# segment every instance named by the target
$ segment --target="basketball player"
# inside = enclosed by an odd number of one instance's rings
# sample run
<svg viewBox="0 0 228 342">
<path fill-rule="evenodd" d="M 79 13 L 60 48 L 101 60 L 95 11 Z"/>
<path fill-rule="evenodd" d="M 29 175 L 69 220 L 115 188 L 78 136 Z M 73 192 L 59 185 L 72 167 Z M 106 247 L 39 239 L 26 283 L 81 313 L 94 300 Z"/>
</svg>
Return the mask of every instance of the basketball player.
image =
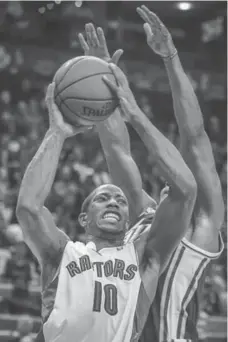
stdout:
<svg viewBox="0 0 228 342">
<path fill-rule="evenodd" d="M 195 176 L 198 187 L 198 194 L 193 216 L 188 232 L 174 253 L 167 269 L 162 275 L 159 280 L 157 293 L 141 338 L 142 342 L 186 341 L 188 340 L 197 341 L 196 323 L 198 314 L 201 289 L 204 279 L 206 267 L 211 260 L 219 257 L 223 248 L 220 232 L 224 215 L 224 207 L 219 178 L 215 168 L 215 164 L 210 143 L 204 128 L 202 116 L 197 99 L 190 83 L 182 68 L 177 52 L 169 32 L 154 13 L 150 12 L 146 7 L 142 6 L 136 10 L 146 22 L 144 26 L 147 37 L 147 41 L 152 50 L 162 56 L 167 70 L 170 82 L 174 104 L 174 108 L 179 128 L 181 141 L 181 153 Z M 131 212 L 146 211 L 147 207 L 153 206 L 153 202 L 143 190 L 139 172 L 131 156 L 129 138 L 125 125 L 119 114 L 115 113 L 107 120 L 99 125 L 99 134 L 105 154 L 114 183 L 121 187 L 128 195 Z M 142 214 L 139 221 L 128 233 L 127 240 L 133 240 L 149 228 L 148 219 L 144 222 Z M 170 191 L 167 185 L 161 192 L 161 203 Z M 103 48 L 103 56 L 107 59 L 107 48 Z M 90 24 L 91 35 L 95 35 L 95 30 Z M 95 41 L 93 41 L 93 52 L 96 45 Z"/>
<path fill-rule="evenodd" d="M 157 210 L 152 224 L 153 228 L 146 239 L 141 238 L 133 242 L 123 243 L 129 220 L 129 207 L 127 199 L 120 188 L 111 184 L 101 186 L 94 190 L 83 203 L 79 221 L 85 229 L 88 243 L 73 242 L 60 230 L 55 226 L 52 216 L 44 204 L 53 183 L 61 150 L 65 139 L 84 130 L 74 129 L 64 121 L 62 115 L 53 101 L 54 85 L 50 85 L 47 92 L 47 103 L 50 120 L 50 127 L 44 138 L 42 143 L 27 169 L 22 181 L 17 206 L 17 216 L 23 230 L 25 241 L 39 261 L 42 272 L 42 302 L 43 334 L 46 342 L 94 342 L 122 342 L 137 341 L 145 321 L 156 291 L 158 278 L 169 260 L 171 255 L 183 236 L 190 222 L 197 192 L 194 178 L 177 150 L 150 122 L 143 113 L 138 111 L 134 97 L 124 76 L 124 83 L 121 88 L 122 96 L 121 107 L 141 135 L 144 131 L 144 138 L 150 154 L 156 159 L 159 170 L 169 182 L 171 190 Z M 167 225 L 173 233 L 167 238 Z"/>
</svg>

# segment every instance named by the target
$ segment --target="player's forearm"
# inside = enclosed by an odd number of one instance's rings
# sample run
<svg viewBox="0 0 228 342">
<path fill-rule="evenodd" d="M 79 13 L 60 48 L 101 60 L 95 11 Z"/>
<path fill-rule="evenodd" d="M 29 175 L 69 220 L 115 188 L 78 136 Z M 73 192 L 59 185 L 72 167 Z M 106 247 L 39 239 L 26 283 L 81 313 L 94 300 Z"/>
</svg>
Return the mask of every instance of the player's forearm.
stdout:
<svg viewBox="0 0 228 342">
<path fill-rule="evenodd" d="M 137 207 L 139 211 L 141 211 L 140 204 L 142 201 L 142 179 L 138 168 L 131 155 L 129 134 L 126 126 L 119 112 L 118 111 L 109 118 L 97 126 L 98 131 L 101 143 L 113 182 L 118 186 L 122 188 L 128 198 L 130 204 L 130 208 Z"/>
<path fill-rule="evenodd" d="M 147 148 L 149 153 L 156 164 L 161 174 L 169 184 L 172 190 L 184 195 L 188 194 L 190 189 L 195 187 L 195 182 L 194 177 L 182 158 L 181 155 L 174 145 L 158 130 L 142 112 L 138 109 L 137 115 L 132 116 L 131 123 L 137 132 Z"/>
<path fill-rule="evenodd" d="M 165 64 L 168 75 L 171 88 L 172 95 L 174 107 L 175 116 L 178 123 L 179 131 L 182 139 L 186 140 L 193 139 L 203 132 L 204 128 L 203 118 L 198 101 L 193 88 L 189 79 L 183 69 L 178 54 L 172 59 L 165 60 Z"/>
<path fill-rule="evenodd" d="M 57 130 L 53 129 L 49 129 L 46 134 L 41 145 L 32 160 L 28 166 L 24 175 L 20 189 L 17 206 L 17 208 L 22 207 L 27 207 L 31 209 L 38 210 L 43 206 L 46 199 L 51 189 L 54 180 L 61 151 L 65 138 L 61 132 Z"/>
<path fill-rule="evenodd" d="M 113 137 L 111 135 L 104 137 L 104 134 L 100 134 L 101 145 L 102 145 L 110 174 L 113 181 L 116 185 L 121 187 L 125 187 L 128 193 L 134 191 L 138 188 L 138 192 L 142 190 L 142 183 L 141 176 L 139 172 L 138 168 L 131 155 L 131 154 L 127 153 L 124 146 L 108 141 Z"/>
<path fill-rule="evenodd" d="M 107 154 L 111 154 L 108 152 L 114 152 L 112 151 L 116 148 L 121 148 L 122 151 L 128 155 L 131 155 L 130 143 L 129 134 L 126 126 L 123 119 L 118 109 L 109 118 L 102 122 L 97 125 L 97 128 L 101 142 L 104 152 L 107 152 Z"/>
</svg>

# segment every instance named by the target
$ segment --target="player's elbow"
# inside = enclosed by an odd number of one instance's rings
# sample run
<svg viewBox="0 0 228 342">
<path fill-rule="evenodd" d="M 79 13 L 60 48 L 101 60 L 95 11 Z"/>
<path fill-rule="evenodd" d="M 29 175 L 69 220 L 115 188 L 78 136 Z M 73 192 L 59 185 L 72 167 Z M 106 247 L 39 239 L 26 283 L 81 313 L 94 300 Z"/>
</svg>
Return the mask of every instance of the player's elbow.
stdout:
<svg viewBox="0 0 228 342">
<path fill-rule="evenodd" d="M 222 194 L 220 192 L 217 197 L 217 202 L 214 207 L 215 207 L 215 210 L 217 219 L 216 226 L 220 228 L 218 229 L 221 229 L 223 225 L 225 216 L 225 206 Z"/>
<path fill-rule="evenodd" d="M 30 204 L 25 201 L 22 201 L 21 199 L 19 200 L 18 200 L 16 208 L 16 216 L 19 222 L 23 221 L 25 216 L 27 215 L 38 216 L 39 214 L 39 208 L 38 208 L 30 203 Z"/>
</svg>

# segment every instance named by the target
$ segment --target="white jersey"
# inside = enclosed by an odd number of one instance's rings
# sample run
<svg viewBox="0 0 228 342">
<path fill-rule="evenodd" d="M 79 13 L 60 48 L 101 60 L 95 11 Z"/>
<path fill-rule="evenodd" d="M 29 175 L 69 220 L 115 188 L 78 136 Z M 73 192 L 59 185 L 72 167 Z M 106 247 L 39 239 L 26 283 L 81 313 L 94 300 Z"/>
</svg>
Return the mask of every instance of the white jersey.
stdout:
<svg viewBox="0 0 228 342">
<path fill-rule="evenodd" d="M 141 281 L 135 248 L 133 243 L 128 243 L 120 247 L 104 248 L 97 252 L 94 243 L 91 242 L 86 245 L 82 243 L 69 241 L 66 246 L 64 251 L 58 272 L 57 282 L 52 309 L 46 321 L 43 326 L 43 331 L 46 342 L 128 342 L 134 340 L 133 333 L 134 318 L 136 309 Z"/>
</svg>

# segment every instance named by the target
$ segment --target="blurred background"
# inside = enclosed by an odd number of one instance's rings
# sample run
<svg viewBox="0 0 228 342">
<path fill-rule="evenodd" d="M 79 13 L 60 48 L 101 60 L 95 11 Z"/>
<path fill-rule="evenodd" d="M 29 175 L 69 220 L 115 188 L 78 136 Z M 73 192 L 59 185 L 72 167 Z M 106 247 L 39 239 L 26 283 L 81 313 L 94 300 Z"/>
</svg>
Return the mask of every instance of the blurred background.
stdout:
<svg viewBox="0 0 228 342">
<path fill-rule="evenodd" d="M 104 28 L 111 55 L 118 48 L 124 48 L 124 53 L 120 65 L 127 74 L 140 107 L 164 134 L 178 147 L 179 141 L 168 80 L 163 63 L 147 46 L 141 20 L 134 9 L 143 2 L 131 1 L 57 1 L 0 1 L 0 8 L 0 215 L 0 341 L 32 341 L 40 326 L 40 271 L 37 262 L 24 244 L 15 214 L 15 209 L 20 183 L 25 169 L 38 147 L 48 127 L 48 118 L 44 103 L 46 87 L 61 64 L 71 58 L 83 54 L 78 41 L 77 34 L 84 31 L 84 25 L 90 21 Z M 182 62 L 196 92 L 204 115 L 205 125 L 211 141 L 226 204 L 227 175 L 226 140 L 227 114 L 226 92 L 227 80 L 227 1 L 194 1 L 190 2 L 170 1 L 153 1 L 144 3 L 162 19 L 171 32 Z M 83 198 L 97 186 L 110 181 L 107 168 L 96 132 L 90 132 L 71 139 L 65 143 L 53 188 L 46 204 L 54 216 L 57 225 L 61 228 L 74 240 L 84 240 L 83 232 L 77 220 Z M 201 315 L 199 321 L 199 333 L 203 341 L 226 341 L 227 287 L 226 246 L 222 257 L 211 265 L 205 284 Z M 132 153 L 140 169 L 146 191 L 157 200 L 164 183 L 135 132 L 129 127 L 131 137 Z M 226 243 L 226 220 L 222 232 Z"/>
</svg>

